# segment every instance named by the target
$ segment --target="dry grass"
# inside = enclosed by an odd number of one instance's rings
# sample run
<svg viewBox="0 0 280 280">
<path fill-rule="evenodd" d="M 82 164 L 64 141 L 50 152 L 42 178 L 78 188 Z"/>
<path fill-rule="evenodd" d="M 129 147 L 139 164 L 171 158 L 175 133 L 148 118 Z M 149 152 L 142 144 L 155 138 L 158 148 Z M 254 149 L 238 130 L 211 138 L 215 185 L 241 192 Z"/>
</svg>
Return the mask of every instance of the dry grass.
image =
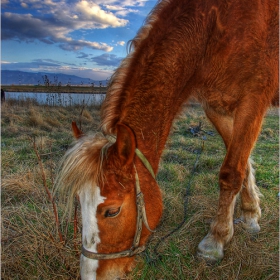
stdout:
<svg viewBox="0 0 280 280">
<path fill-rule="evenodd" d="M 90 112 L 86 109 L 84 111 L 83 109 L 82 115 L 84 118 L 85 119 L 91 122 L 93 119 L 93 118 Z"/>
<path fill-rule="evenodd" d="M 32 126 L 36 126 L 41 127 L 45 126 L 45 125 L 44 121 L 40 112 L 35 110 L 36 109 L 32 107 L 31 109 L 30 107 L 29 114 L 28 112 L 29 118 L 27 120 L 27 125 Z"/>
<path fill-rule="evenodd" d="M 71 122 L 82 112 L 82 108 L 78 106 L 70 108 L 58 108 L 43 106 L 35 106 L 28 102 L 24 103 L 6 102 L 2 107 L 2 199 L 2 279 L 79 279 L 79 258 L 76 251 L 80 238 L 73 238 L 73 231 L 70 224 L 69 234 L 65 238 L 66 242 L 60 242 L 57 232 L 52 205 L 49 201 L 42 182 L 42 173 L 32 147 L 32 141 L 35 140 L 36 147 L 41 157 L 48 188 L 52 190 L 56 165 L 63 154 L 72 141 Z M 84 130 L 96 130 L 99 120 L 98 107 L 88 108 L 96 113 L 92 116 L 89 111 L 85 111 L 85 118 L 92 121 L 83 123 Z M 59 209 L 63 209 L 62 204 Z"/>
<path fill-rule="evenodd" d="M 36 106 L 29 104 L 2 105 L 2 251 L 2 279 L 79 279 L 80 226 L 77 239 L 73 237 L 73 222 L 68 227 L 68 233 L 65 238 L 66 242 L 60 242 L 57 232 L 53 211 L 43 186 L 42 175 L 30 139 L 35 139 L 44 167 L 48 188 L 52 190 L 54 175 L 58 161 L 72 141 L 70 126 L 73 119 L 77 121 L 82 111 L 81 107 L 68 108 Z M 148 264 L 143 255 L 138 257 L 138 267 L 126 279 L 191 279 L 258 280 L 279 279 L 278 262 L 278 171 L 279 156 L 278 151 L 278 117 L 275 111 L 269 111 L 254 156 L 257 169 L 257 181 L 263 194 L 262 207 L 261 231 L 255 239 L 241 228 L 240 224 L 235 225 L 235 235 L 226 249 L 225 258 L 217 265 L 210 267 L 195 258 L 197 245 L 207 232 L 211 221 L 216 212 L 218 195 L 218 172 L 224 156 L 224 147 L 218 135 L 206 137 L 204 151 L 199 161 L 198 167 L 191 185 L 191 194 L 189 200 L 187 221 L 181 229 L 159 246 L 163 258 L 154 266 Z M 189 127 L 202 121 L 204 131 L 215 131 L 199 108 L 190 108 L 177 122 L 172 135 L 168 141 L 168 147 L 164 153 L 157 179 L 162 189 L 165 209 L 159 230 L 152 238 L 147 249 L 151 251 L 159 239 L 171 230 L 181 221 L 183 214 L 183 197 L 196 156 L 196 152 L 201 146 L 201 137 L 194 137 L 188 132 Z M 84 131 L 92 131 L 97 129 L 99 122 L 99 108 L 88 108 L 83 111 L 81 120 Z M 239 216 L 239 205 L 237 205 L 235 216 Z M 64 206 L 58 205 L 60 215 Z"/>
</svg>

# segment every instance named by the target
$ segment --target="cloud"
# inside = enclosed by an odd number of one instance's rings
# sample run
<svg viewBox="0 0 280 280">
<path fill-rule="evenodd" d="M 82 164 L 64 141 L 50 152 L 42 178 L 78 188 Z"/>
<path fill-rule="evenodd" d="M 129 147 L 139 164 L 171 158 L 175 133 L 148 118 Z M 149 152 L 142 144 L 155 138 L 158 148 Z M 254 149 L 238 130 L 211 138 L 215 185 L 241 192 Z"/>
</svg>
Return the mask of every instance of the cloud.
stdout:
<svg viewBox="0 0 280 280">
<path fill-rule="evenodd" d="M 35 59 L 30 62 L 12 62 L 4 61 L 6 62 L 1 61 L 1 66 L 2 70 L 13 70 L 30 71 L 40 71 L 46 71 L 52 69 L 52 71 L 58 68 L 66 65 L 68 67 L 73 67 L 74 65 L 75 64 L 63 63 L 55 60 L 49 59 Z"/>
<path fill-rule="evenodd" d="M 94 21 L 95 23 L 100 24 L 100 28 L 111 27 L 122 27 L 128 24 L 128 20 L 117 18 L 113 13 L 102 10 L 100 6 L 94 3 L 91 3 L 87 1 L 84 0 L 76 4 L 76 8 L 83 18 L 83 19 L 90 20 Z"/>
<path fill-rule="evenodd" d="M 107 8 L 105 9 L 118 11 L 120 10 L 123 10 L 124 8 L 124 7 L 112 5 L 103 5 Z"/>
<path fill-rule="evenodd" d="M 125 17 L 126 16 L 128 15 L 126 14 L 133 13 L 139 13 L 139 11 L 134 9 L 126 9 L 122 10 L 118 11 L 117 10 L 116 15 Z"/>
<path fill-rule="evenodd" d="M 99 5 L 101 5 L 105 7 L 111 7 L 115 9 L 126 7 L 142 7 L 144 6 L 146 2 L 151 2 L 151 0 L 105 0 L 107 1 L 101 0 L 95 0 L 91 2 L 93 2 Z M 152 1 L 156 2 L 158 0 L 152 0 Z M 106 4 L 104 3 L 105 1 L 106 3 Z"/>
<path fill-rule="evenodd" d="M 22 2 L 21 5 L 23 8 L 28 8 L 28 5 L 26 3 Z"/>
<path fill-rule="evenodd" d="M 118 41 L 116 45 L 119 45 L 124 46 L 125 45 L 125 41 Z"/>
<path fill-rule="evenodd" d="M 4 12 L 1 17 L 2 25 L 2 40 L 16 40 L 28 42 L 39 40 L 47 44 L 58 44 L 61 49 L 72 51 L 80 50 L 83 48 L 88 48 L 102 50 L 108 52 L 113 50 L 113 47 L 103 42 L 93 42 L 86 40 L 78 40 L 73 38 L 73 32 L 79 30 L 88 31 L 86 30 L 123 27 L 127 25 L 129 21 L 123 18 L 129 9 L 123 9 L 123 4 L 119 4 L 115 6 L 116 10 L 114 12 L 106 8 L 106 6 L 114 7 L 112 4 L 121 2 L 109 0 L 107 5 L 103 5 L 102 1 L 89 1 L 83 0 L 78 2 L 73 0 L 65 0 L 54 2 L 51 0 L 26 0 L 21 2 L 21 6 L 28 9 L 34 14 L 28 13 L 24 13 L 27 9 L 22 10 L 18 4 L 18 8 L 20 12 L 16 13 L 16 7 Z M 10 5 L 8 1 L 5 1 L 6 7 Z M 131 3 L 136 3 L 139 1 L 131 1 Z M 122 15 L 117 14 L 122 12 Z"/>
<path fill-rule="evenodd" d="M 127 14 L 132 13 L 139 13 L 139 10 L 135 9 L 132 9 L 121 6 L 108 5 L 104 5 L 107 9 L 112 11 L 116 11 L 116 15 L 125 17 Z"/>
<path fill-rule="evenodd" d="M 89 55 L 83 52 L 80 52 L 78 56 L 76 57 L 78 58 L 82 58 L 80 59 L 87 58 L 89 57 Z"/>
<path fill-rule="evenodd" d="M 71 32 L 72 28 L 64 26 L 60 23 L 57 23 L 57 21 L 52 19 L 46 19 L 36 18 L 29 14 L 17 14 L 6 12 L 2 15 L 2 40 L 14 39 L 28 42 L 36 40 L 36 39 L 48 44 L 60 43 L 59 45 L 62 49 L 67 50 L 79 50 L 85 47 L 106 51 L 110 51 L 114 48 L 104 43 L 92 42 L 84 40 L 75 40 L 66 36 Z"/>
<path fill-rule="evenodd" d="M 116 67 L 119 66 L 119 65 L 123 58 L 119 57 L 115 56 L 117 55 L 111 54 L 106 53 L 92 58 L 91 57 L 91 61 L 97 63 L 95 64 L 100 65 L 104 66 L 104 65 L 108 66 L 112 66 Z"/>
<path fill-rule="evenodd" d="M 107 52 L 109 52 L 113 50 L 113 47 L 108 45 L 104 43 L 100 43 L 87 41 L 79 40 L 74 40 L 70 39 L 72 40 L 67 40 L 67 42 L 59 45 L 63 50 L 70 51 L 76 51 L 86 47 L 94 49 L 103 50 Z"/>
<path fill-rule="evenodd" d="M 1 2 L 1 6 L 6 6 L 9 2 L 9 0 L 2 0 Z"/>
</svg>

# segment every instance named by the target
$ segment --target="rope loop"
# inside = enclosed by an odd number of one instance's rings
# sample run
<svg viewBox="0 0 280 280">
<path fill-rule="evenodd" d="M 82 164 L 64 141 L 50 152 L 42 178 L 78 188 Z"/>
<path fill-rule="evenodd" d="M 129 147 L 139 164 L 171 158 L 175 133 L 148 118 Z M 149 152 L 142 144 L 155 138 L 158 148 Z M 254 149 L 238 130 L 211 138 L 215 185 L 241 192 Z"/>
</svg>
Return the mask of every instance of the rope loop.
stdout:
<svg viewBox="0 0 280 280">
<path fill-rule="evenodd" d="M 195 174 L 196 168 L 197 170 L 198 163 L 204 149 L 204 142 L 202 139 L 202 144 L 200 149 L 196 152 L 196 159 L 194 163 L 190 178 L 186 187 L 184 198 L 184 215 L 182 221 L 170 232 L 164 236 L 160 238 L 160 239 L 156 244 L 154 247 L 152 254 L 149 254 L 147 251 L 143 252 L 145 258 L 147 263 L 151 266 L 155 266 L 158 262 L 162 260 L 162 256 L 158 251 L 159 245 L 173 234 L 183 227 L 187 219 L 187 213 L 189 198 L 191 191 L 190 192 L 192 180 Z"/>
</svg>

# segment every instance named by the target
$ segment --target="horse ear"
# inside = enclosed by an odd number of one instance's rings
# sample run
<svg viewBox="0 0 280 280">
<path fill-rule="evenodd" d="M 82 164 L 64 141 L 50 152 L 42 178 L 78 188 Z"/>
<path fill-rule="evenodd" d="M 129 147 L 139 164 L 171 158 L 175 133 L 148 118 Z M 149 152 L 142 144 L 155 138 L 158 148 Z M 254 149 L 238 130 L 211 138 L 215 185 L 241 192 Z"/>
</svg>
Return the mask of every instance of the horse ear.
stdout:
<svg viewBox="0 0 280 280">
<path fill-rule="evenodd" d="M 127 126 L 123 124 L 118 124 L 117 127 L 117 134 L 116 143 L 115 143 L 118 156 L 121 161 L 122 166 L 128 165 L 132 163 L 134 158 L 136 146 L 136 143 L 135 136 L 132 130 Z"/>
<path fill-rule="evenodd" d="M 77 126 L 77 125 L 75 121 L 72 121 L 72 131 L 75 138 L 77 139 L 81 138 L 84 134 L 83 133 Z"/>
</svg>

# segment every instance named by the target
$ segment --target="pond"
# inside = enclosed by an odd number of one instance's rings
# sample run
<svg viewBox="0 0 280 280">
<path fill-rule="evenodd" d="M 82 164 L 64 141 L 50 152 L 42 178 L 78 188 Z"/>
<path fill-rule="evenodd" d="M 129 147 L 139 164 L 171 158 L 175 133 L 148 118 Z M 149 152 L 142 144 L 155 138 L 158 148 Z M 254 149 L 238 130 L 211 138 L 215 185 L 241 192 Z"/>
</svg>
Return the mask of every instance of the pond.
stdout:
<svg viewBox="0 0 280 280">
<path fill-rule="evenodd" d="M 21 92 L 6 92 L 5 95 L 6 100 L 13 99 L 13 100 L 24 101 L 33 100 L 37 102 L 41 105 L 58 106 L 64 106 L 81 105 L 85 104 L 89 106 L 92 105 L 100 105 L 104 101 L 105 97 L 105 93 L 92 94 L 76 93 L 53 93 Z"/>
</svg>

